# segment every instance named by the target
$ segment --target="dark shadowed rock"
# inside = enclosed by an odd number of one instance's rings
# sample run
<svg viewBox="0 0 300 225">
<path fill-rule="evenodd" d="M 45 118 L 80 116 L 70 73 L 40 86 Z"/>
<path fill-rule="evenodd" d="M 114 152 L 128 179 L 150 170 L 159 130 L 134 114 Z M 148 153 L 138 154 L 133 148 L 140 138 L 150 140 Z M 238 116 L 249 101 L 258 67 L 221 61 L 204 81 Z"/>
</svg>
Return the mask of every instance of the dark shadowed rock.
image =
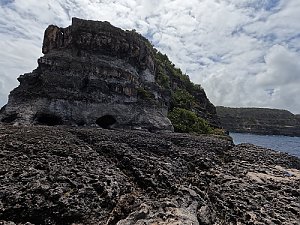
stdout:
<svg viewBox="0 0 300 225">
<path fill-rule="evenodd" d="M 300 200 L 300 160 L 289 155 L 246 144 L 235 146 L 229 141 L 208 136 L 195 136 L 174 133 L 160 134 L 138 131 L 105 130 L 98 128 L 84 128 L 33 126 L 0 126 L 0 224 L 106 224 L 110 225 L 153 224 L 165 225 L 170 224 L 196 225 L 201 224 L 261 224 L 282 224 L 286 225 L 299 224 Z"/>
</svg>

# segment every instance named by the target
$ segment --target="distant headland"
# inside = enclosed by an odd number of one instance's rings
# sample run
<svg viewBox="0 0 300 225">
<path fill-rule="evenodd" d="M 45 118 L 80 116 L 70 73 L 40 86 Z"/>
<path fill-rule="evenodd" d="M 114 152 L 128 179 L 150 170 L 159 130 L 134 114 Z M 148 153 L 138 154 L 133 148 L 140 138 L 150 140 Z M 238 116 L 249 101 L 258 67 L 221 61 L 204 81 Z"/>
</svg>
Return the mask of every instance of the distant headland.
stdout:
<svg viewBox="0 0 300 225">
<path fill-rule="evenodd" d="M 300 136 L 300 115 L 296 115 L 286 110 L 263 108 L 234 108 L 219 106 L 217 106 L 217 113 L 221 121 L 223 127 L 230 132 L 235 132 L 248 133 L 270 135 Z"/>
</svg>

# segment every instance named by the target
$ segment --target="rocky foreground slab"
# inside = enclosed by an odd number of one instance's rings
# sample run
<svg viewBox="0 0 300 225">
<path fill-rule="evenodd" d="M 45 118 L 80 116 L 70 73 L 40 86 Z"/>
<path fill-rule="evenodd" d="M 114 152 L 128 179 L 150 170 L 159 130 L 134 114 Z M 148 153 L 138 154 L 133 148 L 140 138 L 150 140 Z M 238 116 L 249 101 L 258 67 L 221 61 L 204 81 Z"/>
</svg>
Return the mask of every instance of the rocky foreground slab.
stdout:
<svg viewBox="0 0 300 225">
<path fill-rule="evenodd" d="M 246 144 L 234 146 L 230 141 L 212 136 L 195 136 L 183 134 L 157 134 L 139 131 L 106 130 L 98 128 L 85 128 L 30 126 L 26 127 L 0 126 L 0 224 L 116 224 L 120 225 L 139 224 L 287 224 L 300 224 L 300 159 L 281 153 Z"/>
</svg>

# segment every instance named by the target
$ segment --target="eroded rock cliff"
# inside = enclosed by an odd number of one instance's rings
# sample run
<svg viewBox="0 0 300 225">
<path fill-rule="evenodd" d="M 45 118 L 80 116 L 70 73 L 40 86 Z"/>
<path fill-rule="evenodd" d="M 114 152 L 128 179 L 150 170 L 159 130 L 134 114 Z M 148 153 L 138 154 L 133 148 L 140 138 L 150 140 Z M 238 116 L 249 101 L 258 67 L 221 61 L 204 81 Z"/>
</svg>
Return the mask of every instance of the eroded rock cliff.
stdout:
<svg viewBox="0 0 300 225">
<path fill-rule="evenodd" d="M 24 74 L 18 78 L 20 85 L 10 93 L 8 103 L 1 111 L 0 120 L 5 123 L 58 125 L 62 124 L 75 125 L 93 125 L 97 124 L 102 127 L 137 128 L 152 130 L 173 130 L 172 124 L 166 115 L 171 108 L 171 95 L 179 88 L 188 89 L 188 85 L 194 86 L 186 76 L 173 72 L 175 67 L 168 61 L 163 62 L 156 56 L 160 55 L 147 40 L 134 31 L 125 31 L 115 27 L 107 22 L 90 21 L 73 18 L 71 27 L 63 28 L 51 25 L 46 29 L 42 50 L 45 55 L 38 60 L 38 68 L 31 73 Z M 189 90 L 194 94 L 198 107 L 194 107 L 198 115 L 208 120 L 214 126 L 218 124 L 215 108 L 209 101 L 201 87 L 198 91 L 194 88 Z M 168 78 L 162 82 L 163 75 Z"/>
<path fill-rule="evenodd" d="M 157 134 L 140 131 L 109 130 L 98 128 L 85 128 L 34 126 L 0 126 L 0 224 L 8 225 L 19 224 L 58 224 L 62 225 L 75 224 L 101 224 L 114 225 L 150 224 L 165 225 L 170 224 L 194 225 L 265 224 L 298 225 L 300 216 L 300 159 L 288 155 L 250 145 L 233 146 L 230 141 L 210 136 L 195 136 L 173 133 Z"/>
<path fill-rule="evenodd" d="M 45 55 L 38 60 L 38 68 L 32 72 L 19 77 L 20 86 L 11 92 L 8 103 L 4 110 L 3 122 L 17 122 L 23 124 L 41 124 L 54 125 L 63 124 L 90 125 L 97 124 L 103 127 L 111 126 L 132 128 L 137 127 L 148 129 L 172 130 L 172 126 L 167 117 L 169 94 L 163 94 L 162 90 L 155 81 L 155 67 L 152 51 L 141 37 L 133 32 L 125 31 L 115 27 L 106 22 L 89 21 L 73 18 L 71 27 L 62 28 L 52 25 L 46 28 L 43 45 L 43 51 Z M 148 93 L 151 99 L 145 99 L 144 90 Z"/>
<path fill-rule="evenodd" d="M 300 136 L 300 121 L 299 116 L 295 115 L 290 112 L 286 110 L 273 109 L 261 108 L 231 108 L 227 107 L 217 106 L 217 113 L 220 118 L 222 126 L 227 130 L 231 132 L 236 132 L 272 135 Z"/>
</svg>

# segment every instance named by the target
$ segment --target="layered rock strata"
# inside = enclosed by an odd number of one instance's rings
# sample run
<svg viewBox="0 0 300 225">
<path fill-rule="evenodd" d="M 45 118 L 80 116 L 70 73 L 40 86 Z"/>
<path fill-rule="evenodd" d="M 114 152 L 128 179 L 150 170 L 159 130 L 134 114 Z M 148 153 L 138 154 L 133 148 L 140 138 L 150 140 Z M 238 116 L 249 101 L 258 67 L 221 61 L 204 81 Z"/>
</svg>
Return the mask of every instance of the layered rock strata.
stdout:
<svg viewBox="0 0 300 225">
<path fill-rule="evenodd" d="M 146 39 L 134 31 L 125 31 L 115 27 L 107 22 L 90 21 L 73 18 L 72 25 L 66 28 L 62 28 L 52 25 L 47 28 L 45 32 L 42 51 L 45 55 L 38 59 L 38 68 L 32 72 L 22 75 L 18 78 L 20 85 L 10 93 L 8 103 L 0 112 L 0 120 L 5 123 L 16 124 L 73 125 L 98 125 L 105 128 L 112 127 L 121 128 L 155 130 L 165 130 L 172 131 L 173 127 L 166 115 L 171 107 L 171 94 L 178 89 L 187 89 L 194 95 L 195 103 L 191 110 L 195 112 L 201 117 L 207 119 L 214 127 L 219 125 L 215 108 L 207 98 L 203 89 L 195 89 L 187 76 L 178 71 L 169 60 L 158 63 L 158 53 Z"/>
<path fill-rule="evenodd" d="M 172 130 L 172 126 L 167 117 L 169 93 L 165 93 L 155 81 L 155 68 L 152 50 L 146 44 L 143 38 L 135 32 L 122 30 L 113 26 L 106 22 L 89 21 L 73 18 L 72 25 L 66 28 L 62 28 L 52 25 L 46 28 L 43 45 L 43 51 L 45 55 L 38 60 L 38 68 L 31 73 L 25 74 L 19 77 L 20 86 L 11 92 L 8 103 L 3 110 L 2 122 L 11 122 L 23 124 L 38 124 L 57 125 L 61 124 L 80 125 L 90 125 L 97 124 L 103 127 L 113 126 L 117 127 L 138 128 L 165 130 Z"/>
<path fill-rule="evenodd" d="M 233 108 L 227 107 L 217 106 L 217 113 L 220 118 L 221 124 L 225 129 L 231 132 L 252 133 L 256 134 L 275 135 L 300 136 L 300 117 L 286 110 L 273 109 L 261 108 Z"/>
<path fill-rule="evenodd" d="M 108 130 L 97 128 L 46 127 L 42 126 L 0 126 L 0 224 L 8 225 L 19 224 L 105 224 L 109 225 L 154 224 L 164 225 L 169 224 L 195 225 L 202 224 L 211 225 L 224 224 L 253 224 L 260 225 L 269 224 L 296 225 L 300 224 L 300 159 L 281 153 L 250 145 L 234 145 L 229 141 L 208 136 L 193 136 L 184 134 L 168 133 L 158 135 L 149 132 L 135 131 Z"/>
</svg>

